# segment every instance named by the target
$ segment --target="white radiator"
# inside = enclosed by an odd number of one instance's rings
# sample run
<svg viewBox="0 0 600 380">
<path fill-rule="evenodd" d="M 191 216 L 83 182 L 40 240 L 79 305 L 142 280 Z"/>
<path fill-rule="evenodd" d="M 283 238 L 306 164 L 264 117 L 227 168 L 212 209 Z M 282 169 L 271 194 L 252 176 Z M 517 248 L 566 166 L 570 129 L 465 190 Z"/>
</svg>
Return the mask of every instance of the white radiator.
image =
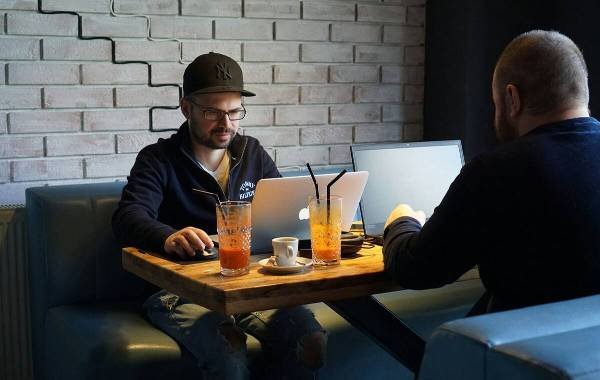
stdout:
<svg viewBox="0 0 600 380">
<path fill-rule="evenodd" d="M 13 380 L 32 380 L 31 343 L 29 299 L 29 289 L 26 241 L 25 208 L 7 208 L 0 206 L 0 379 Z"/>
</svg>

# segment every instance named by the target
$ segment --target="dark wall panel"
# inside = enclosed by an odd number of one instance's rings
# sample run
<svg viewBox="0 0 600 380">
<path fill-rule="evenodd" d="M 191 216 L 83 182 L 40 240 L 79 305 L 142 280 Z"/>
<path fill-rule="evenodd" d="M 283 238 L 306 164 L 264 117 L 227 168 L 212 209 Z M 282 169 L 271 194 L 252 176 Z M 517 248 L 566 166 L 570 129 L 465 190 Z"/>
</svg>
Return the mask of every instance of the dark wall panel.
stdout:
<svg viewBox="0 0 600 380">
<path fill-rule="evenodd" d="M 491 79 L 496 60 L 508 42 L 520 33 L 533 29 L 555 29 L 571 37 L 583 50 L 590 72 L 591 110 L 600 109 L 600 61 L 600 35 L 593 26 L 600 17 L 600 2 L 589 0 L 576 1 L 510 0 L 428 0 L 427 6 L 424 125 L 424 136 L 426 140 L 447 139 L 462 139 L 466 160 L 495 146 L 493 127 L 493 110 L 491 92 Z M 598 100 L 593 96 L 598 93 Z"/>
</svg>

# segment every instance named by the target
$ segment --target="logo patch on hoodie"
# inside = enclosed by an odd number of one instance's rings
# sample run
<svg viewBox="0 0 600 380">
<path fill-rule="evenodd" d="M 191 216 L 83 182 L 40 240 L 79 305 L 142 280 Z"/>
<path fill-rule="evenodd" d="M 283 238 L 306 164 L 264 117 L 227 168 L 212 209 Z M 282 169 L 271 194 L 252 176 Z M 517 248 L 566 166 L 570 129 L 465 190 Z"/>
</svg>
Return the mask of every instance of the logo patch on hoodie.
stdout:
<svg viewBox="0 0 600 380">
<path fill-rule="evenodd" d="M 241 200 L 248 199 L 254 196 L 255 192 L 255 183 L 248 181 L 244 181 L 241 186 L 239 190 L 240 190 L 240 195 L 239 199 Z"/>
</svg>

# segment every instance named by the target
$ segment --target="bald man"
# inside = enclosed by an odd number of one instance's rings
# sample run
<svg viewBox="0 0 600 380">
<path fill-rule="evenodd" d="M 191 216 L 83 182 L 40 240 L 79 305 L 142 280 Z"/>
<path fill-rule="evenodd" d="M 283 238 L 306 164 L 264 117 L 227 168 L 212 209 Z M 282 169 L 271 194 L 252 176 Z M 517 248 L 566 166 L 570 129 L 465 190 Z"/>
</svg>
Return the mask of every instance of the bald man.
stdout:
<svg viewBox="0 0 600 380">
<path fill-rule="evenodd" d="M 492 89 L 495 108 L 494 126 L 499 140 L 503 142 L 497 149 L 477 157 L 465 166 L 427 222 L 422 212 L 415 211 L 408 205 L 399 205 L 389 214 L 384 235 L 384 258 L 386 271 L 404 287 L 418 289 L 438 287 L 454 281 L 477 264 L 486 292 L 473 314 L 511 309 L 600 293 L 600 123 L 589 115 L 588 103 L 589 97 L 587 68 L 581 51 L 569 38 L 557 32 L 535 30 L 516 37 L 503 51 L 494 70 Z"/>
</svg>

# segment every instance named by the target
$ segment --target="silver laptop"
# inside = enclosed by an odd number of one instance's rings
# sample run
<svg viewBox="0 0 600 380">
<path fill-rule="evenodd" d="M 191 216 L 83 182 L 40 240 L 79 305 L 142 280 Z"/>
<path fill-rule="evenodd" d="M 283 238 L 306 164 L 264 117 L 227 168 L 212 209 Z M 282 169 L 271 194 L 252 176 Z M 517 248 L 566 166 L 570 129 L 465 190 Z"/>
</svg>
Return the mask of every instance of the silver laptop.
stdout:
<svg viewBox="0 0 600 380">
<path fill-rule="evenodd" d="M 368 171 L 370 175 L 369 183 L 367 184 L 360 204 L 365 234 L 374 236 L 383 235 L 384 224 L 389 214 L 398 203 L 407 203 L 416 210 L 423 210 L 428 219 L 443 198 L 453 180 L 459 173 L 464 163 L 462 148 L 459 140 L 404 143 L 352 145 L 351 149 L 354 171 Z"/>
<path fill-rule="evenodd" d="M 252 204 L 252 254 L 272 251 L 271 241 L 274 237 L 285 236 L 294 236 L 300 239 L 309 239 L 308 206 L 308 197 L 315 194 L 314 185 L 310 176 L 299 176 L 278 178 L 263 179 L 258 182 Z M 363 171 L 357 172 L 347 172 L 331 187 L 331 195 L 342 196 L 342 231 L 349 231 L 370 173 Z M 321 197 L 326 195 L 326 186 L 337 174 L 316 175 Z"/>
</svg>

